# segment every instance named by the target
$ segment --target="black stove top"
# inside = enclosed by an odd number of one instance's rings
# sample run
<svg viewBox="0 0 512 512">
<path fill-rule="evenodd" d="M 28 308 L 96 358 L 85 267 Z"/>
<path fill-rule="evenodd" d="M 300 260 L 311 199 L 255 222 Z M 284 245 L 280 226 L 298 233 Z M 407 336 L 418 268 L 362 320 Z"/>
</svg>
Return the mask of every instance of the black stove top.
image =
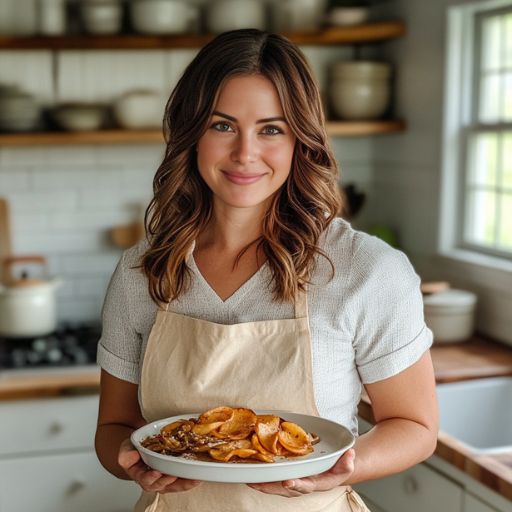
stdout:
<svg viewBox="0 0 512 512">
<path fill-rule="evenodd" d="M 83 324 L 77 325 L 63 324 L 54 332 L 48 335 L 38 337 L 13 339 L 0 336 L 0 370 L 13 369 L 47 368 L 73 366 L 91 365 L 95 363 L 96 357 L 97 344 L 101 334 L 101 327 L 97 325 Z"/>
</svg>

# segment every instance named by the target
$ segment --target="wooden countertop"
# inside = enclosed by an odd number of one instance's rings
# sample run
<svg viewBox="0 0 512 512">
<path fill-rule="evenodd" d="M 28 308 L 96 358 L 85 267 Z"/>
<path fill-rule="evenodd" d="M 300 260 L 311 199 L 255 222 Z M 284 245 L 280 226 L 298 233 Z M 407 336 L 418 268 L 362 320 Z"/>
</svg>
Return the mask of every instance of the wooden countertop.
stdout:
<svg viewBox="0 0 512 512">
<path fill-rule="evenodd" d="M 476 337 L 468 342 L 459 344 L 434 345 L 431 351 L 437 382 L 441 383 L 478 378 L 512 375 L 512 348 L 487 340 Z M 100 370 L 97 366 L 52 371 L 8 372 L 0 372 L 0 400 L 13 400 L 85 393 L 94 393 L 99 391 Z M 456 439 L 440 431 L 436 454 L 443 459 L 503 496 L 512 500 L 512 452 L 498 455 L 476 455 Z M 373 417 L 368 397 L 364 396 L 359 408 L 360 415 L 369 422 L 373 422 Z"/>
<path fill-rule="evenodd" d="M 27 399 L 59 396 L 64 395 L 86 393 L 99 393 L 100 368 L 94 365 L 74 368 L 70 367 L 61 369 L 24 371 L 0 371 L 0 400 L 4 401 L 9 400 Z"/>
</svg>

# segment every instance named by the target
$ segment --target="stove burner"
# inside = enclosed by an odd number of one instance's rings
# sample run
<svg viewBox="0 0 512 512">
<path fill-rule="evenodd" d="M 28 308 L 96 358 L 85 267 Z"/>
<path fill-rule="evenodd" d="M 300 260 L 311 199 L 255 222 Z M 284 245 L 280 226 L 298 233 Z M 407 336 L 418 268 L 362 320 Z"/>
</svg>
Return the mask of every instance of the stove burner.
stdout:
<svg viewBox="0 0 512 512">
<path fill-rule="evenodd" d="M 64 366 L 86 365 L 95 363 L 97 346 L 101 333 L 101 327 L 97 325 L 74 325 L 62 324 L 55 332 L 45 336 L 17 339 L 0 337 L 0 371 L 4 369 L 32 368 Z"/>
</svg>

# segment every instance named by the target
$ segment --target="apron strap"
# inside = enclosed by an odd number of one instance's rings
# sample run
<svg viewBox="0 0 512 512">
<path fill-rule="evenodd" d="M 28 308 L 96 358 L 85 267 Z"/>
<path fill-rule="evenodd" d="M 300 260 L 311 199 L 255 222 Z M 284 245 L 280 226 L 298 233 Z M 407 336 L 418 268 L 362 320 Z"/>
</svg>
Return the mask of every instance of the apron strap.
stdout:
<svg viewBox="0 0 512 512">
<path fill-rule="evenodd" d="M 307 294 L 306 290 L 298 290 L 295 299 L 295 319 L 302 318 L 308 318 L 308 313 Z"/>
</svg>

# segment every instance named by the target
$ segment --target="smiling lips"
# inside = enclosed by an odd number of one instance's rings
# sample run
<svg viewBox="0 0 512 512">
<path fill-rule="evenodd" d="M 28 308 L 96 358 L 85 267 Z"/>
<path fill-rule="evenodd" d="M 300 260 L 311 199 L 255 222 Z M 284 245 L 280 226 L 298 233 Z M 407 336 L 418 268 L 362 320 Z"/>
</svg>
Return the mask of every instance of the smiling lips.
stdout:
<svg viewBox="0 0 512 512">
<path fill-rule="evenodd" d="M 253 174 L 237 173 L 225 171 L 222 171 L 223 175 L 230 181 L 238 185 L 248 185 L 256 182 L 260 180 L 266 173 L 260 174 Z"/>
</svg>

